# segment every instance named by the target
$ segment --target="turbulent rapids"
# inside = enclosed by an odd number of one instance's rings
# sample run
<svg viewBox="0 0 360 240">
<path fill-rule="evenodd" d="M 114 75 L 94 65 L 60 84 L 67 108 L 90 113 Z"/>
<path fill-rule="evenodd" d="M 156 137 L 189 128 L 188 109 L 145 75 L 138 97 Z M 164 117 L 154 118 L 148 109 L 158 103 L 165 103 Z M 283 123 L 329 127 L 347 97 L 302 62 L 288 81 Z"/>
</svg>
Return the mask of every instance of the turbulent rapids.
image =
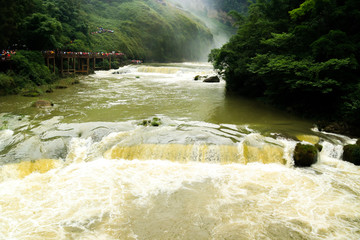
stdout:
<svg viewBox="0 0 360 240">
<path fill-rule="evenodd" d="M 208 239 L 360 239 L 360 168 L 341 160 L 344 145 L 356 141 L 347 137 L 318 131 L 309 123 L 246 99 L 225 97 L 224 83 L 205 83 L 193 80 L 195 75 L 210 76 L 214 73 L 209 65 L 192 63 L 143 66 L 128 66 L 112 71 L 101 71 L 83 78 L 79 85 L 50 94 L 45 97 L 55 103 L 53 108 L 35 109 L 27 98 L 16 96 L 0 98 L 0 124 L 4 125 L 0 133 L 0 239 Z M 323 147 L 318 162 L 309 168 L 294 168 L 293 151 L 297 142 L 310 143 L 320 143 Z M 162 120 L 159 126 L 143 125 L 155 117 Z"/>
</svg>

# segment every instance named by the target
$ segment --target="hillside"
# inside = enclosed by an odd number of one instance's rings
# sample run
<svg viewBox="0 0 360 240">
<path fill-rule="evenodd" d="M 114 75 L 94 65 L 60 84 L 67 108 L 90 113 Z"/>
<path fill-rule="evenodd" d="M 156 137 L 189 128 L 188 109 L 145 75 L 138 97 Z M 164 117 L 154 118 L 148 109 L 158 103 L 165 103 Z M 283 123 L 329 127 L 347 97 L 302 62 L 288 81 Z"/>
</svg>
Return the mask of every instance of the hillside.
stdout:
<svg viewBox="0 0 360 240">
<path fill-rule="evenodd" d="M 39 50 L 58 49 L 70 51 L 122 51 L 130 58 L 139 58 L 149 61 L 173 61 L 196 60 L 204 59 L 211 47 L 213 36 L 209 29 L 198 19 L 191 14 L 161 0 L 61 0 L 57 1 L 53 0 L 16 0 L 9 2 L 4 2 L 5 7 L 1 9 L 2 17 L 1 31 L 7 33 L 0 37 L 0 45 L 1 49 L 17 48 L 22 45 L 31 50 Z M 24 8 L 18 6 L 23 4 Z"/>
<path fill-rule="evenodd" d="M 129 57 L 143 58 L 148 61 L 172 61 L 197 60 L 204 59 L 212 43 L 212 35 L 208 28 L 201 22 L 193 16 L 164 2 L 155 0 L 143 1 L 138 0 L 128 1 L 104 1 L 92 0 L 83 5 L 83 9 L 88 15 L 90 32 L 97 31 L 99 27 L 113 31 L 100 34 L 93 34 L 89 37 L 91 45 L 89 46 L 95 51 L 106 51 L 117 50 L 124 51 Z"/>
</svg>

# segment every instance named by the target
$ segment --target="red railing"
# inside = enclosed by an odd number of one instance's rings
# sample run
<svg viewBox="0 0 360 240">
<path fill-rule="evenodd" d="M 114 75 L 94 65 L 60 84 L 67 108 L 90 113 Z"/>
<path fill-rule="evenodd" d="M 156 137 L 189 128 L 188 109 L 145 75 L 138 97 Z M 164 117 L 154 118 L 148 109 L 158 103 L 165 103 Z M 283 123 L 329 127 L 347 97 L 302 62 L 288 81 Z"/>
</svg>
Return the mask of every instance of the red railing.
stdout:
<svg viewBox="0 0 360 240">
<path fill-rule="evenodd" d="M 105 52 L 73 52 L 67 51 L 69 52 L 63 51 L 57 51 L 59 52 L 51 51 L 43 51 L 44 56 L 49 57 L 53 57 L 57 56 L 64 57 L 88 57 L 90 58 L 95 57 L 99 57 L 118 56 L 123 56 L 126 54 L 119 52 L 109 52 L 111 53 Z"/>
<path fill-rule="evenodd" d="M 16 54 L 16 51 L 10 50 L 4 50 L 0 52 L 0 61 L 7 61 L 11 60 L 11 57 Z"/>
</svg>

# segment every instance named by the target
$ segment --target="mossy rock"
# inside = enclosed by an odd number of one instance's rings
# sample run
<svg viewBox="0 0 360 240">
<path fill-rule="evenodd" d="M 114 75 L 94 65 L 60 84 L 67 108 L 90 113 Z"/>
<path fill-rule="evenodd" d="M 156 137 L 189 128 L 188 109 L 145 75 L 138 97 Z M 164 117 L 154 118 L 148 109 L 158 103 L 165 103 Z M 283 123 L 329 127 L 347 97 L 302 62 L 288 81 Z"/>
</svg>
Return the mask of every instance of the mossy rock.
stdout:
<svg viewBox="0 0 360 240">
<path fill-rule="evenodd" d="M 360 147 L 360 139 L 358 139 L 356 143 L 356 145 L 359 145 Z"/>
<path fill-rule="evenodd" d="M 358 145 L 359 140 L 358 142 L 357 140 L 357 144 L 345 145 L 343 149 L 343 160 L 349 162 L 350 162 L 356 165 L 360 165 L 360 145 Z"/>
<path fill-rule="evenodd" d="M 294 153 L 294 157 L 293 155 L 295 166 L 302 167 L 308 167 L 317 162 L 318 158 L 318 150 L 314 145 L 310 145 L 298 143 L 295 148 Z"/>
<path fill-rule="evenodd" d="M 212 76 L 210 77 L 209 77 L 203 80 L 203 82 L 208 83 L 216 83 L 220 82 L 220 80 L 218 76 Z"/>
<path fill-rule="evenodd" d="M 45 108 L 52 107 L 54 104 L 51 102 L 47 100 L 39 100 L 35 102 L 31 105 L 34 107 L 41 108 Z"/>
<path fill-rule="evenodd" d="M 151 126 L 155 126 L 156 127 L 161 125 L 161 119 L 154 117 L 156 118 L 153 118 L 151 122 Z"/>
<path fill-rule="evenodd" d="M 152 120 L 143 120 L 141 124 L 140 122 L 140 125 L 147 126 L 152 126 L 156 127 L 161 125 L 161 119 L 159 118 L 154 117 Z"/>
<path fill-rule="evenodd" d="M 148 126 L 151 124 L 151 120 L 143 120 L 141 124 L 139 125 Z"/>
</svg>

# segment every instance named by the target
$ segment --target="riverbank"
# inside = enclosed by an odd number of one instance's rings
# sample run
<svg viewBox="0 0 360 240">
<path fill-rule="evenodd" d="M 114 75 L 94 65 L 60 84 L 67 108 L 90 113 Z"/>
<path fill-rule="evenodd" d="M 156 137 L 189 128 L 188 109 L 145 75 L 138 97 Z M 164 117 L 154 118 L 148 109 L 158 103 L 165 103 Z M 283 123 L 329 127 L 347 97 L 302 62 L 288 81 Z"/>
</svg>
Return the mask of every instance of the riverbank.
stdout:
<svg viewBox="0 0 360 240">
<path fill-rule="evenodd" d="M 57 55 L 53 52 L 28 51 L 22 50 L 14 54 L 6 63 L 0 66 L 0 95 L 17 94 L 24 94 L 37 96 L 42 93 L 65 84 L 66 85 L 75 83 L 68 80 L 77 74 L 92 74 L 95 70 L 116 69 L 130 63 L 122 53 L 104 53 L 62 52 Z"/>
</svg>

